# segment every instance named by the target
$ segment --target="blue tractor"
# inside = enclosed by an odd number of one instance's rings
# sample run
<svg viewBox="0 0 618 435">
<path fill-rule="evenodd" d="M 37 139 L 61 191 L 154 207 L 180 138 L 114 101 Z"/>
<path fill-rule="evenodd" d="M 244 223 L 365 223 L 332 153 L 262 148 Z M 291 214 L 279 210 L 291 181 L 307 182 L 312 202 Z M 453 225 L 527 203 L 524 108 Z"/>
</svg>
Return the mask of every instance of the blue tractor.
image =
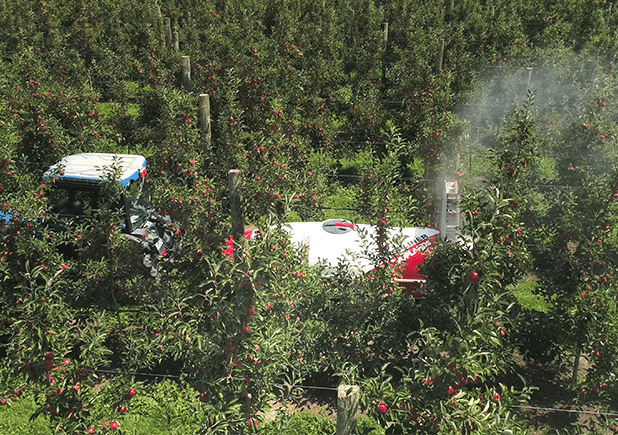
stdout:
<svg viewBox="0 0 618 435">
<path fill-rule="evenodd" d="M 158 276 L 166 263 L 172 263 L 178 258 L 182 244 L 180 236 L 173 228 L 171 218 L 157 213 L 150 203 L 150 194 L 146 177 L 146 160 L 144 156 L 138 155 L 98 153 L 82 153 L 65 157 L 46 171 L 43 177 L 45 183 L 49 183 L 52 187 L 49 197 L 49 203 L 53 217 L 51 225 L 58 232 L 72 224 L 94 218 L 106 202 L 102 201 L 104 189 L 111 182 L 117 183 L 120 190 L 119 198 L 114 204 L 114 209 L 122 216 L 116 227 L 121 229 L 125 237 L 139 246 L 142 257 L 142 263 L 153 277 Z"/>
</svg>

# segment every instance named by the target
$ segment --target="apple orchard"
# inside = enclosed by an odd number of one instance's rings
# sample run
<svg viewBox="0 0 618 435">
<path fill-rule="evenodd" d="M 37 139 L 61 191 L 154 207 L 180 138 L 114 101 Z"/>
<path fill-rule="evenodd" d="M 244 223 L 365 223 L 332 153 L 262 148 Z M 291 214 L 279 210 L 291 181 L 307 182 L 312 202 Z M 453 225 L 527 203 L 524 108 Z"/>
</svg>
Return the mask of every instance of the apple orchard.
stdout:
<svg viewBox="0 0 618 435">
<path fill-rule="evenodd" d="M 406 1 L 290 1 L 102 1 L 73 4 L 54 0 L 3 2 L 0 17 L 0 212 L 11 215 L 0 228 L 0 411 L 28 398 L 35 402 L 36 414 L 57 433 L 130 433 L 137 418 L 172 398 L 186 424 L 182 433 L 214 434 L 268 432 L 264 415 L 275 400 L 286 402 L 295 386 L 360 385 L 362 414 L 388 433 L 526 433 L 530 425 L 520 407 L 535 399 L 531 384 L 518 378 L 523 361 L 557 371 L 569 366 L 565 391 L 575 409 L 613 407 L 618 388 L 617 284 L 613 278 L 618 263 L 617 88 L 615 18 L 605 3 L 572 0 L 555 4 L 537 1 L 430 1 L 421 8 Z M 183 254 L 156 279 L 143 272 L 135 246 L 125 240 L 114 207 L 103 207 L 99 217 L 58 232 L 48 231 L 50 186 L 41 175 L 62 157 L 80 152 L 142 154 L 148 162 L 147 180 L 157 212 L 171 216 L 174 233 L 183 239 Z M 463 186 L 460 231 L 468 243 L 438 243 L 423 263 L 424 297 L 414 298 L 399 289 L 387 265 L 397 253 L 399 241 L 388 237 L 388 228 L 435 226 L 440 198 L 435 186 L 448 177 L 457 177 Z M 360 276 L 345 262 L 331 272 L 308 265 L 303 248 L 291 243 L 282 227 L 287 222 L 322 221 L 334 217 L 377 226 L 377 247 L 362 253 L 377 268 Z M 231 228 L 228 171 L 241 170 L 245 224 L 260 231 L 253 241 L 237 240 L 242 262 L 225 255 Z M 199 109 L 199 94 L 209 95 L 211 136 L 205 136 Z M 105 199 L 113 205 L 121 193 L 110 188 Z M 180 63 L 189 57 L 190 86 Z M 73 257 L 63 254 L 67 244 L 75 248 Z M 611 429 L 614 420 L 596 422 Z"/>
</svg>

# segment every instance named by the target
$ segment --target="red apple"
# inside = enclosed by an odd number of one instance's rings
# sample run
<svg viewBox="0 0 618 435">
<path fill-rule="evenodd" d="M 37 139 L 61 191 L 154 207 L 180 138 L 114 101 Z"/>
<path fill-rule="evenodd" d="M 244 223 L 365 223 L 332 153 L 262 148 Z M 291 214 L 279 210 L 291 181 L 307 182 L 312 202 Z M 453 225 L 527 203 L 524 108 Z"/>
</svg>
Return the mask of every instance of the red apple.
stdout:
<svg viewBox="0 0 618 435">
<path fill-rule="evenodd" d="M 474 283 L 478 282 L 479 278 L 479 274 L 475 271 L 470 271 L 467 275 L 467 279 L 469 283 Z"/>
</svg>

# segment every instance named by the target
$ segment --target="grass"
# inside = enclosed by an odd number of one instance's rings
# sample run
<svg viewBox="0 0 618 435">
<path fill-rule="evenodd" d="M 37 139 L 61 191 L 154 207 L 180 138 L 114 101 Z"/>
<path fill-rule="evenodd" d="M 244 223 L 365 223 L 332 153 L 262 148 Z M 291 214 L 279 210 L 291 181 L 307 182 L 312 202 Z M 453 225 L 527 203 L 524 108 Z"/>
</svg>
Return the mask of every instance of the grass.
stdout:
<svg viewBox="0 0 618 435">
<path fill-rule="evenodd" d="M 162 404 L 154 397 L 145 397 L 133 404 L 132 412 L 118 419 L 123 434 L 174 435 L 194 434 L 200 425 L 199 409 L 191 409 L 187 402 L 178 397 L 166 404 Z M 0 434 L 23 435 L 45 435 L 54 433 L 55 429 L 49 419 L 40 415 L 31 421 L 36 409 L 36 404 L 33 396 L 25 394 L 16 401 L 0 407 Z M 260 427 L 260 433 L 267 435 L 284 433 L 288 435 L 333 435 L 336 430 L 336 423 L 326 415 L 307 411 L 298 413 L 282 414 L 275 420 Z M 357 433 L 371 435 L 383 435 L 384 431 L 373 418 L 363 417 L 358 420 Z"/>
<path fill-rule="evenodd" d="M 127 413 L 123 416 L 116 411 L 112 412 L 105 398 L 105 392 L 100 389 L 97 399 L 91 405 L 92 422 L 87 423 L 95 426 L 100 425 L 103 419 L 110 421 L 114 420 L 118 422 L 123 434 L 128 435 L 146 434 L 151 435 L 194 435 L 196 431 L 205 426 L 209 419 L 197 398 L 188 396 L 182 387 L 170 380 L 153 384 L 144 394 L 139 394 L 127 403 Z M 25 393 L 16 402 L 10 401 L 6 406 L 0 406 L 0 435 L 42 435 L 55 433 L 55 425 L 47 416 L 39 415 L 35 418 L 31 419 L 37 409 L 34 395 Z M 108 415 L 99 419 L 96 415 Z"/>
<path fill-rule="evenodd" d="M 30 419 L 36 411 L 36 404 L 33 396 L 23 395 L 16 401 L 0 407 L 0 434 L 23 435 L 29 435 L 50 434 L 53 430 L 49 419 L 41 415 L 31 421 Z"/>
<path fill-rule="evenodd" d="M 166 406 L 161 404 L 153 398 L 142 398 L 142 407 L 125 416 L 116 419 L 119 423 L 123 434 L 130 435 L 137 434 L 160 435 L 193 435 L 200 425 L 198 414 L 193 410 L 186 409 L 187 405 L 184 401 L 179 400 Z M 54 426 L 49 419 L 41 415 L 31 420 L 36 410 L 36 404 L 33 397 L 24 395 L 15 402 L 0 407 L 0 434 L 21 435 L 45 435 L 54 433 Z M 150 408 L 145 407 L 150 404 Z"/>
</svg>

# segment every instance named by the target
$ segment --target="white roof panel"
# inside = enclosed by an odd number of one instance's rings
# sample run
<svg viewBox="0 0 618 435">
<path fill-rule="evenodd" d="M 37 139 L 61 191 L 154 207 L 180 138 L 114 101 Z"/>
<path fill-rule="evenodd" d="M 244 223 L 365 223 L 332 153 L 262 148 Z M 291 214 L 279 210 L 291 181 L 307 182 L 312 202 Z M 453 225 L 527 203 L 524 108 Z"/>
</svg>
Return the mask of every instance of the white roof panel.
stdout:
<svg viewBox="0 0 618 435">
<path fill-rule="evenodd" d="M 361 224 L 352 224 L 346 221 L 338 220 L 331 220 L 334 222 L 338 221 L 337 227 L 342 229 L 338 232 L 333 232 L 330 228 L 329 221 L 323 222 L 299 222 L 286 224 L 283 229 L 290 234 L 291 241 L 299 245 L 304 245 L 308 247 L 309 265 L 315 265 L 322 262 L 329 267 L 335 268 L 341 260 L 347 259 L 351 265 L 363 273 L 371 271 L 375 266 L 363 254 L 364 246 L 368 244 L 371 250 L 376 249 L 374 240 L 376 227 L 371 225 Z M 389 228 L 389 238 L 403 236 L 402 253 L 412 246 L 425 239 L 439 234 L 438 230 L 430 228 L 405 227 L 407 228 Z M 367 236 L 362 239 L 359 230 Z"/>
<path fill-rule="evenodd" d="M 132 180 L 139 179 L 140 173 L 146 166 L 146 159 L 140 155 L 101 153 L 83 153 L 65 157 L 58 163 L 52 166 L 44 175 L 44 177 L 56 176 L 58 180 L 75 181 L 107 181 L 107 175 L 117 167 L 119 180 L 124 188 Z"/>
</svg>

